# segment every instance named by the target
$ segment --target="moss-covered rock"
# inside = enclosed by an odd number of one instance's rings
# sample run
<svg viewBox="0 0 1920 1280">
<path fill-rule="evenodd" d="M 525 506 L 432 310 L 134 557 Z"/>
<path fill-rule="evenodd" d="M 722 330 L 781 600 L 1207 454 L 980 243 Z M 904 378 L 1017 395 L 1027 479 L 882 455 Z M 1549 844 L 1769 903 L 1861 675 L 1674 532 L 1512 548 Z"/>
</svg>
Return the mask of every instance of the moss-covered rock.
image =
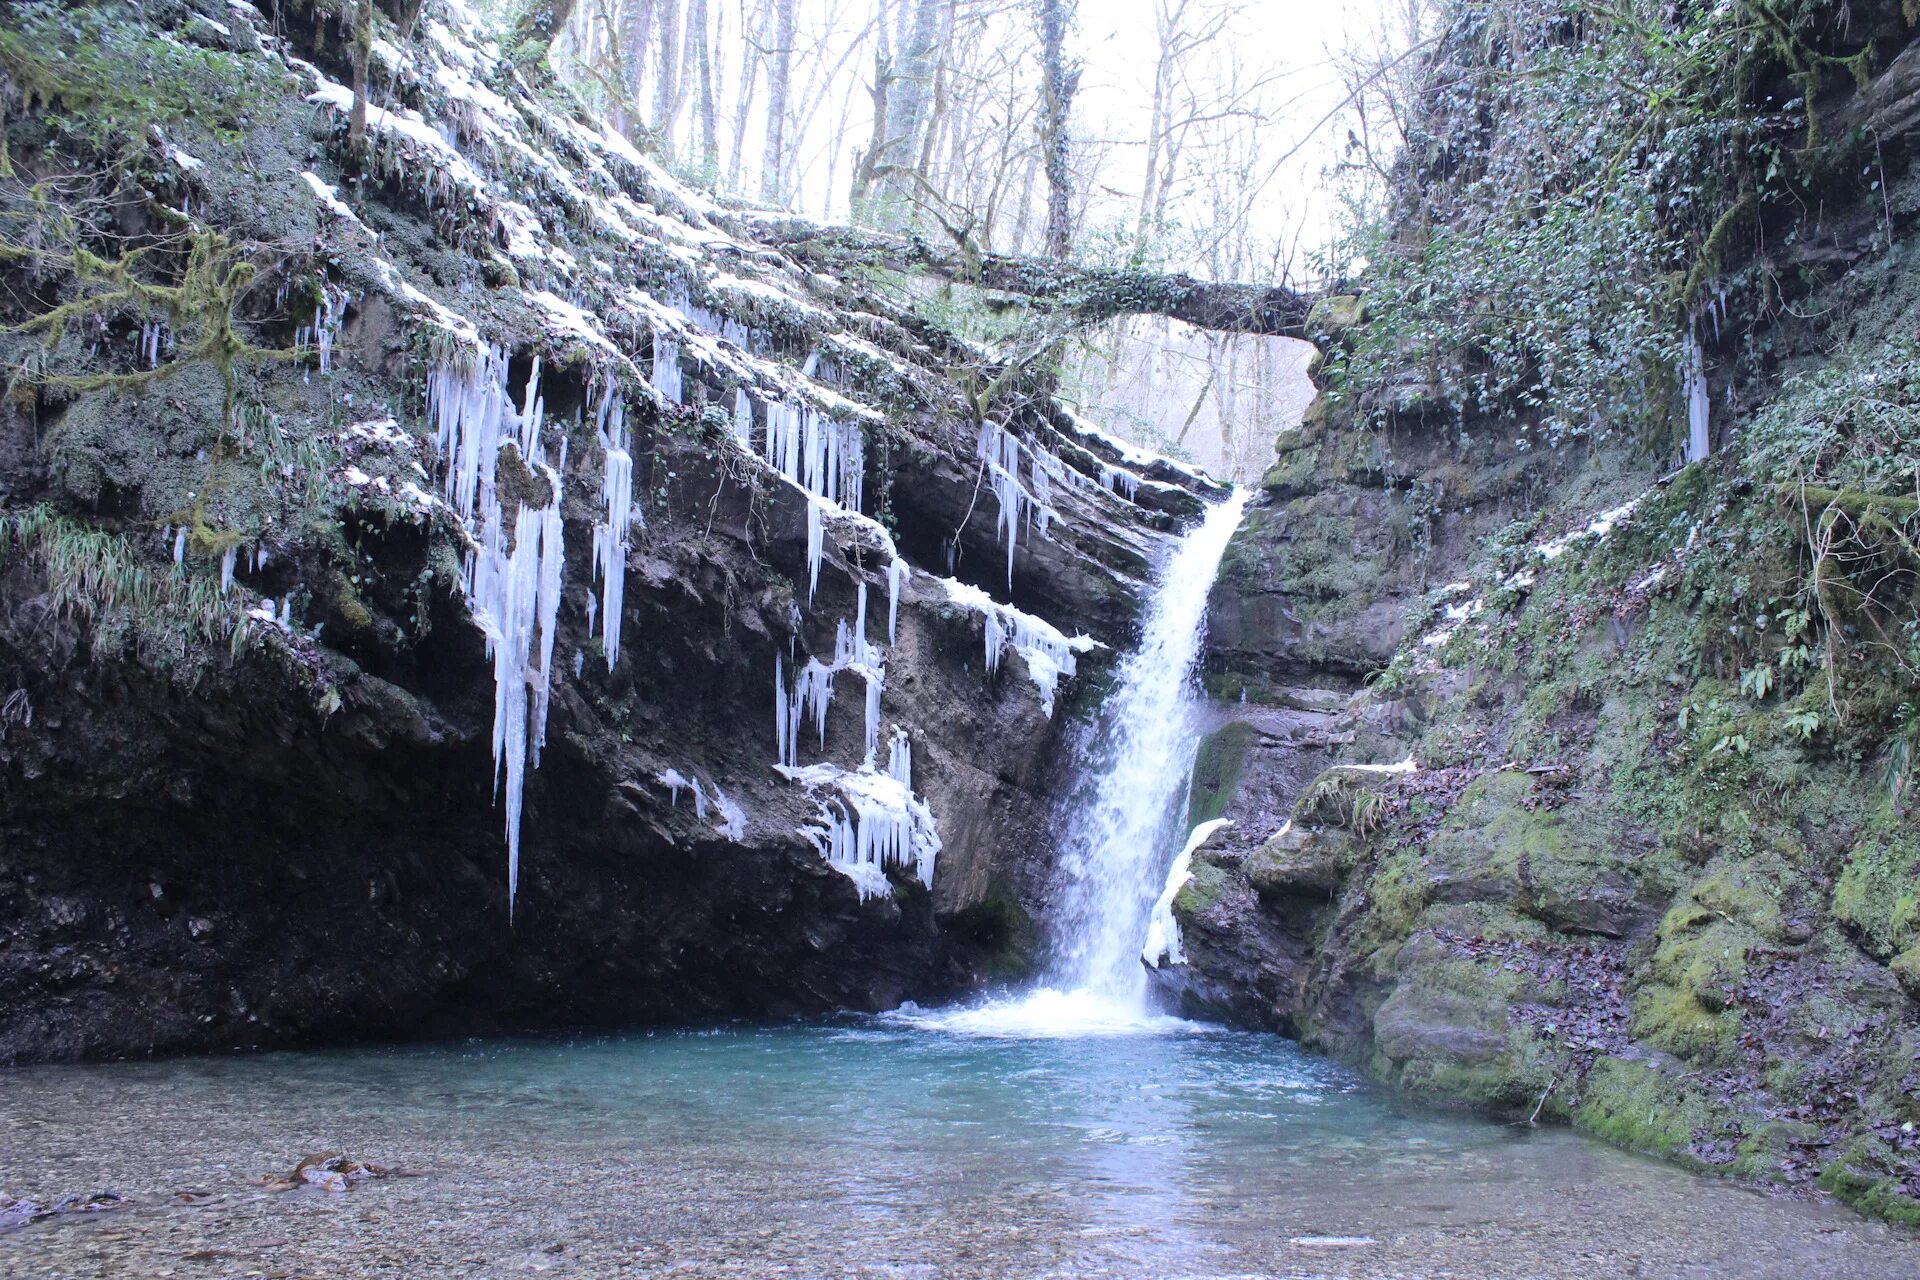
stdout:
<svg viewBox="0 0 1920 1280">
<path fill-rule="evenodd" d="M 1187 824 L 1189 829 L 1221 817 L 1232 801 L 1246 762 L 1248 752 L 1256 736 L 1253 726 L 1243 721 L 1232 721 L 1207 735 L 1198 749 L 1190 778 L 1187 806 Z"/>
<path fill-rule="evenodd" d="M 1340 888 L 1359 854 L 1352 835 L 1343 829 L 1290 823 L 1283 831 L 1270 838 L 1246 858 L 1242 871 L 1255 890 L 1264 895 L 1307 895 L 1330 896 Z"/>
</svg>

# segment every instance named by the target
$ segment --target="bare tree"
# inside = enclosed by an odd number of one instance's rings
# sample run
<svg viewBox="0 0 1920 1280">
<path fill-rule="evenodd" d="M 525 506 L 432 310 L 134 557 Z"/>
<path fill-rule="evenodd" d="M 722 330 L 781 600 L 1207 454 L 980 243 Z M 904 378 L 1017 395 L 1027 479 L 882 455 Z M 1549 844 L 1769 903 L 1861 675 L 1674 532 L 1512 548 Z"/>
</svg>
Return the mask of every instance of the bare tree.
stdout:
<svg viewBox="0 0 1920 1280">
<path fill-rule="evenodd" d="M 746 150 L 746 137 L 753 105 L 757 95 L 762 59 L 760 50 L 748 32 L 755 28 L 764 29 L 767 0 L 741 0 L 740 9 L 742 59 L 736 90 L 731 132 L 731 146 L 727 169 L 727 185 L 736 192 L 741 188 L 742 167 Z M 753 17 L 749 21 L 749 3 Z"/>
<path fill-rule="evenodd" d="M 686 52 L 687 71 L 697 78 L 696 114 L 699 137 L 699 154 L 702 171 L 711 182 L 718 172 L 717 120 L 708 0 L 689 0 L 687 13 Z"/>
<path fill-rule="evenodd" d="M 658 33 L 654 108 L 651 126 L 664 152 L 672 156 L 675 126 L 682 99 L 680 62 L 682 39 L 680 24 L 681 9 L 680 0 L 657 0 L 656 20 Z"/>
<path fill-rule="evenodd" d="M 1073 94 L 1077 91 L 1080 69 L 1069 64 L 1065 51 L 1066 36 L 1073 17 L 1076 0 L 1039 0 L 1038 24 L 1041 41 L 1042 93 L 1040 136 L 1049 193 L 1045 246 L 1047 255 L 1061 259 L 1069 258 L 1072 248 L 1072 186 L 1068 124 Z"/>
<path fill-rule="evenodd" d="M 349 129 L 349 140 L 356 147 L 363 142 L 367 125 L 369 77 L 369 66 L 373 37 L 373 0 L 358 0 L 356 15 L 352 58 L 353 98 Z"/>
<path fill-rule="evenodd" d="M 769 102 L 760 194 L 763 201 L 776 204 L 784 203 L 785 193 L 783 180 L 788 150 L 787 125 L 791 107 L 791 86 L 794 46 L 797 23 L 796 0 L 773 0 L 775 23 L 774 43 L 769 53 Z"/>
<path fill-rule="evenodd" d="M 905 225 L 904 210 L 910 207 L 916 194 L 913 177 L 931 101 L 933 84 L 942 61 L 941 36 L 950 0 L 914 0 L 912 29 L 903 48 L 903 65 L 890 106 L 887 135 L 877 140 L 875 170 L 877 194 L 883 206 L 877 211 L 882 225 Z"/>
<path fill-rule="evenodd" d="M 651 42 L 655 18 L 656 0 L 622 0 L 620 8 L 619 39 L 621 54 L 623 101 L 619 104 L 618 115 L 626 132 L 632 132 L 641 96 L 646 67 L 646 54 Z"/>
</svg>

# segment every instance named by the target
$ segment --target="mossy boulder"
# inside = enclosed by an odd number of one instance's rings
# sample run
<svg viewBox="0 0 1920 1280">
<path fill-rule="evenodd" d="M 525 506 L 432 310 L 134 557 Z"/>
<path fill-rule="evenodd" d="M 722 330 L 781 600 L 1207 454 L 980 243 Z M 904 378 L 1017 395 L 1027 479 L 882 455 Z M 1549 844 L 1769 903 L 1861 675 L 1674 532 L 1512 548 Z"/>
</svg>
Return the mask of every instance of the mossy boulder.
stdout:
<svg viewBox="0 0 1920 1280">
<path fill-rule="evenodd" d="M 1196 857 L 1192 863 L 1189 879 L 1175 896 L 1172 906 L 1176 918 L 1182 921 L 1201 915 L 1211 908 L 1229 887 L 1231 876 L 1229 870 Z"/>
<path fill-rule="evenodd" d="M 1533 802 L 1534 778 L 1508 770 L 1478 779 L 1467 788 L 1427 848 L 1429 895 L 1434 900 L 1500 902 L 1562 930 L 1622 937 L 1648 922 L 1651 912 L 1640 900 L 1637 883 L 1618 850 L 1587 814 L 1582 822 L 1568 822 L 1562 810 Z"/>
<path fill-rule="evenodd" d="M 1328 896 L 1338 891 L 1356 861 L 1357 847 L 1350 832 L 1339 828 L 1303 825 L 1295 822 L 1262 844 L 1243 864 L 1243 873 L 1259 894 L 1269 896 Z"/>
</svg>

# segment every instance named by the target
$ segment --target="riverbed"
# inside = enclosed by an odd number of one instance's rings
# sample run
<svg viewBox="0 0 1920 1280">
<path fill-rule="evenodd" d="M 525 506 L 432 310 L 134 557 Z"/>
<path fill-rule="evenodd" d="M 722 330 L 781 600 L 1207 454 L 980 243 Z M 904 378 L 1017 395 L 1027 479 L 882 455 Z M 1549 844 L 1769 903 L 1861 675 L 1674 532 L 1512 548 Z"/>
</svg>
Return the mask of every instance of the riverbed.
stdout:
<svg viewBox="0 0 1920 1280">
<path fill-rule="evenodd" d="M 1806 1277 L 1906 1280 L 1920 1272 L 1920 1242 L 1823 1200 L 1787 1198 L 1665 1167 L 1562 1131 L 1406 1110 L 1346 1070 L 1277 1039 L 1152 1017 L 1117 1026 L 1047 1017 L 1033 1022 L 909 1012 L 887 1018 L 556 1039 L 515 1039 L 8 1071 L 0 1076 L 0 1190 L 41 1203 L 109 1191 L 121 1207 L 54 1217 L 0 1234 L 0 1273 L 12 1277 L 242 1276 L 1211 1277 Z M 340 1190 L 263 1185 L 314 1152 L 338 1152 L 389 1171 Z"/>
</svg>

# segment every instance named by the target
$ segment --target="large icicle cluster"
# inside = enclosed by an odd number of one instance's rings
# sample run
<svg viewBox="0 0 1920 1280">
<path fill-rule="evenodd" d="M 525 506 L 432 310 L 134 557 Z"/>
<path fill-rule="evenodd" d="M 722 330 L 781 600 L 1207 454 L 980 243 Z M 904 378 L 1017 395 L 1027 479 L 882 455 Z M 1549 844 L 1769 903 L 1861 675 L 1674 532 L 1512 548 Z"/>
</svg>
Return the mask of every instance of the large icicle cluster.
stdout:
<svg viewBox="0 0 1920 1280">
<path fill-rule="evenodd" d="M 807 407 L 772 401 L 767 406 L 767 426 L 763 457 L 768 464 L 808 494 L 807 532 L 808 536 L 809 600 L 816 593 L 823 549 L 823 521 L 831 508 L 844 508 L 858 514 L 863 508 L 864 480 L 864 436 L 858 423 L 835 420 Z"/>
<path fill-rule="evenodd" d="M 871 767 L 877 753 L 879 715 L 884 684 L 884 651 L 867 639 L 867 585 L 859 582 L 856 621 L 850 625 L 844 617 L 837 623 L 835 649 L 831 664 L 810 656 L 788 682 L 786 659 L 776 651 L 776 739 L 779 763 L 786 766 L 797 765 L 799 729 L 810 718 L 814 723 L 820 745 L 824 750 L 827 710 L 833 695 L 833 677 L 846 670 L 862 676 L 866 684 L 866 764 Z"/>
<path fill-rule="evenodd" d="M 809 657 L 789 682 L 786 657 L 776 652 L 776 737 L 780 774 L 817 790 L 828 790 L 814 821 L 800 829 L 830 863 L 854 880 L 863 899 L 889 891 L 886 869 L 910 868 L 930 887 L 940 840 L 931 810 L 913 794 L 910 739 L 897 725 L 888 746 L 884 772 L 880 768 L 885 651 L 868 639 L 868 586 L 858 582 L 856 616 L 838 622 L 832 662 Z M 836 676 L 845 671 L 861 676 L 865 686 L 863 753 L 859 769 L 850 770 L 828 763 L 798 766 L 800 726 L 811 719 L 822 751 L 825 747 L 826 717 Z M 897 618 L 897 586 L 905 572 L 890 572 L 889 632 Z"/>
<path fill-rule="evenodd" d="M 539 392 L 540 361 L 535 358 L 518 410 L 509 391 L 507 354 L 493 346 L 478 354 L 442 363 L 428 374 L 429 412 L 446 466 L 446 500 L 471 528 L 477 520 L 479 537 L 466 556 L 463 583 L 474 621 L 484 633 L 496 680 L 493 737 L 496 789 L 504 778 L 510 914 L 517 887 L 521 809 L 526 768 L 538 765 L 545 732 L 564 556 L 561 503 L 564 444 L 559 466 L 549 466 L 541 433 L 544 411 Z M 522 504 L 513 518 L 511 536 L 495 482 L 499 453 L 510 448 L 549 483 L 551 495 L 544 507 Z"/>
<path fill-rule="evenodd" d="M 1051 718 L 1059 679 L 1076 675 L 1076 655 L 1097 649 L 1099 642 L 1083 634 L 1070 639 L 1049 623 L 1012 606 L 999 603 L 981 589 L 951 578 L 937 579 L 951 601 L 982 615 L 984 626 L 984 662 L 989 675 L 998 669 L 1004 649 L 1010 645 L 1024 658 L 1030 678 L 1040 694 L 1043 712 Z"/>
<path fill-rule="evenodd" d="M 601 578 L 601 595 L 598 611 L 607 666 L 611 672 L 617 661 L 620 644 L 627 555 L 633 514 L 632 490 L 634 466 L 624 407 L 617 384 L 609 383 L 596 389 L 598 404 L 596 415 L 598 438 L 604 454 L 604 470 L 601 493 L 606 516 L 593 527 L 593 570 Z"/>
<path fill-rule="evenodd" d="M 824 763 L 800 768 L 781 767 L 782 774 L 822 795 L 814 821 L 799 828 L 828 863 L 854 881 L 862 900 L 892 892 L 885 872 L 890 869 L 912 870 L 924 886 L 932 887 L 936 858 L 942 846 L 933 812 L 897 776 L 868 769 L 850 770 Z"/>
<path fill-rule="evenodd" d="M 995 422 L 987 421 L 982 424 L 976 445 L 976 452 L 998 505 L 998 533 L 1006 549 L 1008 587 L 1012 585 L 1014 561 L 1022 517 L 1039 505 L 1019 479 L 1021 446 L 1019 438 Z"/>
</svg>

